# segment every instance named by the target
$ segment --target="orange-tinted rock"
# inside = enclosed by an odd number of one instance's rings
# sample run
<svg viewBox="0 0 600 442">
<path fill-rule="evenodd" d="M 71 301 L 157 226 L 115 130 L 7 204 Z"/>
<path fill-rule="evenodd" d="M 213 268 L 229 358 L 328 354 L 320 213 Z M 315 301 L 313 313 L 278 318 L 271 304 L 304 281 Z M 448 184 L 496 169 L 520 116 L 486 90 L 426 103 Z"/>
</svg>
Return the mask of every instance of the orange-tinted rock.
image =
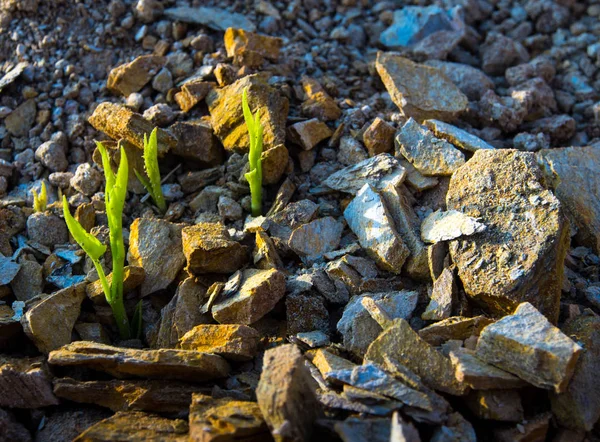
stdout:
<svg viewBox="0 0 600 442">
<path fill-rule="evenodd" d="M 183 349 L 217 354 L 229 360 L 237 361 L 250 360 L 257 354 L 260 334 L 252 328 L 244 325 L 224 325 L 202 324 L 194 327 L 181 338 L 179 342 L 179 347 Z"/>
<path fill-rule="evenodd" d="M 108 77 L 107 84 L 107 88 L 112 92 L 127 97 L 132 93 L 140 91 L 166 63 L 166 58 L 154 55 L 143 55 L 138 57 L 130 63 L 123 64 L 111 70 Z"/>
</svg>

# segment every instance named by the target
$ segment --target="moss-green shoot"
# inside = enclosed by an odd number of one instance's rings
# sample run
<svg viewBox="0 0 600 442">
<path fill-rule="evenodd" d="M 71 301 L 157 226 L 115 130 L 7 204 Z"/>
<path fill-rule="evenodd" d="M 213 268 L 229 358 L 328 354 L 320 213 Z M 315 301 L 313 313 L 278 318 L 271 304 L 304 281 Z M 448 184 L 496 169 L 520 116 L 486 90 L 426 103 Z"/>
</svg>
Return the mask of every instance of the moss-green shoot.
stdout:
<svg viewBox="0 0 600 442">
<path fill-rule="evenodd" d="M 244 89 L 242 99 L 243 113 L 249 136 L 249 161 L 250 171 L 244 175 L 249 184 L 251 193 L 251 200 L 252 216 L 260 216 L 262 211 L 262 170 L 261 157 L 263 145 L 263 129 L 259 119 L 259 110 L 253 115 L 249 107 L 247 97 L 247 89 Z"/>
<path fill-rule="evenodd" d="M 47 189 L 44 180 L 41 184 L 40 194 L 38 194 L 35 188 L 30 189 L 33 196 L 33 206 L 34 212 L 42 212 L 46 211 L 47 205 Z"/>
<path fill-rule="evenodd" d="M 138 179 L 142 184 L 150 195 L 161 213 L 165 213 L 167 208 L 161 187 L 161 180 L 158 162 L 157 128 L 155 128 L 148 137 L 144 133 L 144 154 L 143 154 L 147 178 L 134 169 L 134 171 Z"/>
</svg>

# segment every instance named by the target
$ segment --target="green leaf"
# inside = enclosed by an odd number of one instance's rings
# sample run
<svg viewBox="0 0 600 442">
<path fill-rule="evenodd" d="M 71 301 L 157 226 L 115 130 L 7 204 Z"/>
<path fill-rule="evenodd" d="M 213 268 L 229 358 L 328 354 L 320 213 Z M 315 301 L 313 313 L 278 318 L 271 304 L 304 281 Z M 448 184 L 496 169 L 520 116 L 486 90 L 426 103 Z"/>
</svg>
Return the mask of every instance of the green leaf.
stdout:
<svg viewBox="0 0 600 442">
<path fill-rule="evenodd" d="M 150 183 L 146 177 L 141 174 L 135 169 L 134 168 L 134 172 L 137 178 L 149 194 L 154 198 L 152 194 L 152 187 Z"/>
<path fill-rule="evenodd" d="M 161 211 L 166 211 L 166 206 L 161 187 L 161 183 L 160 172 L 158 162 L 157 127 L 151 133 L 149 139 L 144 138 L 144 156 L 145 168 L 149 181 L 151 190 L 148 190 L 154 201 Z"/>
<path fill-rule="evenodd" d="M 63 196 L 63 213 L 69 231 L 79 245 L 92 260 L 97 261 L 106 251 L 106 246 L 101 243 L 96 237 L 86 231 L 76 219 L 72 217 L 71 213 L 70 213 L 66 196 Z"/>
<path fill-rule="evenodd" d="M 108 194 L 108 191 L 114 186 L 115 180 L 115 175 L 112 170 L 109 157 L 106 149 L 104 145 L 100 142 L 96 141 L 97 147 L 101 154 L 102 159 L 102 163 L 106 182 L 106 189 L 105 193 Z"/>
</svg>

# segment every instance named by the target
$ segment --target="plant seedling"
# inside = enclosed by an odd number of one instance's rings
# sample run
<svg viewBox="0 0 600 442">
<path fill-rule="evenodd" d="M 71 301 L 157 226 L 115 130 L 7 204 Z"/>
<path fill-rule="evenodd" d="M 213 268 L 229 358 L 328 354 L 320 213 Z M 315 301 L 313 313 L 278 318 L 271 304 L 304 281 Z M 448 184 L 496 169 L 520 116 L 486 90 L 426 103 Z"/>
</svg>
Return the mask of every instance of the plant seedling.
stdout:
<svg viewBox="0 0 600 442">
<path fill-rule="evenodd" d="M 106 150 L 102 143 L 96 142 L 101 154 L 106 183 L 105 192 L 105 202 L 109 228 L 109 236 L 112 258 L 112 280 L 110 285 L 99 260 L 107 248 L 95 237 L 86 231 L 75 218 L 71 215 L 66 197 L 63 195 L 63 213 L 68 228 L 72 236 L 92 261 L 98 273 L 105 296 L 113 312 L 121 339 L 129 339 L 131 335 L 128 318 L 125 311 L 123 300 L 123 288 L 125 252 L 122 231 L 122 216 L 125 199 L 127 192 L 128 170 L 128 161 L 125 151 L 121 146 L 121 159 L 116 176 L 112 171 L 109 158 Z"/>
<path fill-rule="evenodd" d="M 161 187 L 161 181 L 158 161 L 157 127 L 155 128 L 148 137 L 144 133 L 144 152 L 143 156 L 147 178 L 134 169 L 136 176 L 150 195 L 161 213 L 165 213 L 167 208 Z"/>
<path fill-rule="evenodd" d="M 250 170 L 245 176 L 249 184 L 251 193 L 251 202 L 252 216 L 260 216 L 262 209 L 262 170 L 261 157 L 263 145 L 263 129 L 260 120 L 258 111 L 253 115 L 249 107 L 247 99 L 247 87 L 243 92 L 242 101 L 243 113 L 249 136 L 250 144 L 248 160 L 249 160 Z"/>
<path fill-rule="evenodd" d="M 42 181 L 40 192 L 39 196 L 37 192 L 34 188 L 30 189 L 33 196 L 33 208 L 35 213 L 46 211 L 47 205 L 47 189 L 44 181 Z"/>
</svg>

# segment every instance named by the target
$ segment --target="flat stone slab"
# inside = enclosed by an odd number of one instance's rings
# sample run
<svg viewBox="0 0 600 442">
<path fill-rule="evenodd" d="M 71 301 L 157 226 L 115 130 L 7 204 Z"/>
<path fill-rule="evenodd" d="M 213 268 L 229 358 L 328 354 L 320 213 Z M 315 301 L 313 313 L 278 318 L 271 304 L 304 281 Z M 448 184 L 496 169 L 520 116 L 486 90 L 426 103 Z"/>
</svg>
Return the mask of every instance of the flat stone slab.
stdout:
<svg viewBox="0 0 600 442">
<path fill-rule="evenodd" d="M 255 31 L 255 25 L 242 14 L 229 11 L 225 9 L 209 7 L 184 7 L 167 8 L 164 13 L 168 18 L 186 23 L 190 23 L 204 25 L 212 29 L 219 31 L 226 31 L 229 27 L 243 29 L 247 31 Z"/>
<path fill-rule="evenodd" d="M 34 408 L 45 407 L 59 404 L 58 400 L 52 391 L 51 376 L 46 365 L 43 357 L 27 358 L 16 358 L 3 355 L 0 355 L 0 407 L 15 408 Z"/>
<path fill-rule="evenodd" d="M 182 337 L 179 343 L 179 348 L 217 354 L 227 359 L 238 361 L 250 360 L 256 355 L 260 338 L 260 334 L 253 328 L 243 325 L 224 325 L 202 324 L 194 327 Z"/>
<path fill-rule="evenodd" d="M 427 243 L 435 243 L 443 241 L 447 241 L 462 237 L 469 236 L 485 231 L 486 226 L 475 218 L 466 215 L 461 212 L 454 210 L 432 212 L 423 222 L 421 226 L 421 239 Z"/>
<path fill-rule="evenodd" d="M 455 146 L 464 150 L 472 152 L 483 149 L 493 149 L 495 148 L 480 138 L 464 130 L 445 122 L 433 119 L 424 121 L 425 126 L 433 132 L 436 137 L 446 140 Z"/>
<path fill-rule="evenodd" d="M 477 358 L 474 351 L 462 347 L 450 352 L 449 356 L 456 369 L 456 376 L 458 380 L 467 384 L 474 390 L 507 389 L 519 388 L 528 384 L 516 376 L 492 366 Z"/>
</svg>

